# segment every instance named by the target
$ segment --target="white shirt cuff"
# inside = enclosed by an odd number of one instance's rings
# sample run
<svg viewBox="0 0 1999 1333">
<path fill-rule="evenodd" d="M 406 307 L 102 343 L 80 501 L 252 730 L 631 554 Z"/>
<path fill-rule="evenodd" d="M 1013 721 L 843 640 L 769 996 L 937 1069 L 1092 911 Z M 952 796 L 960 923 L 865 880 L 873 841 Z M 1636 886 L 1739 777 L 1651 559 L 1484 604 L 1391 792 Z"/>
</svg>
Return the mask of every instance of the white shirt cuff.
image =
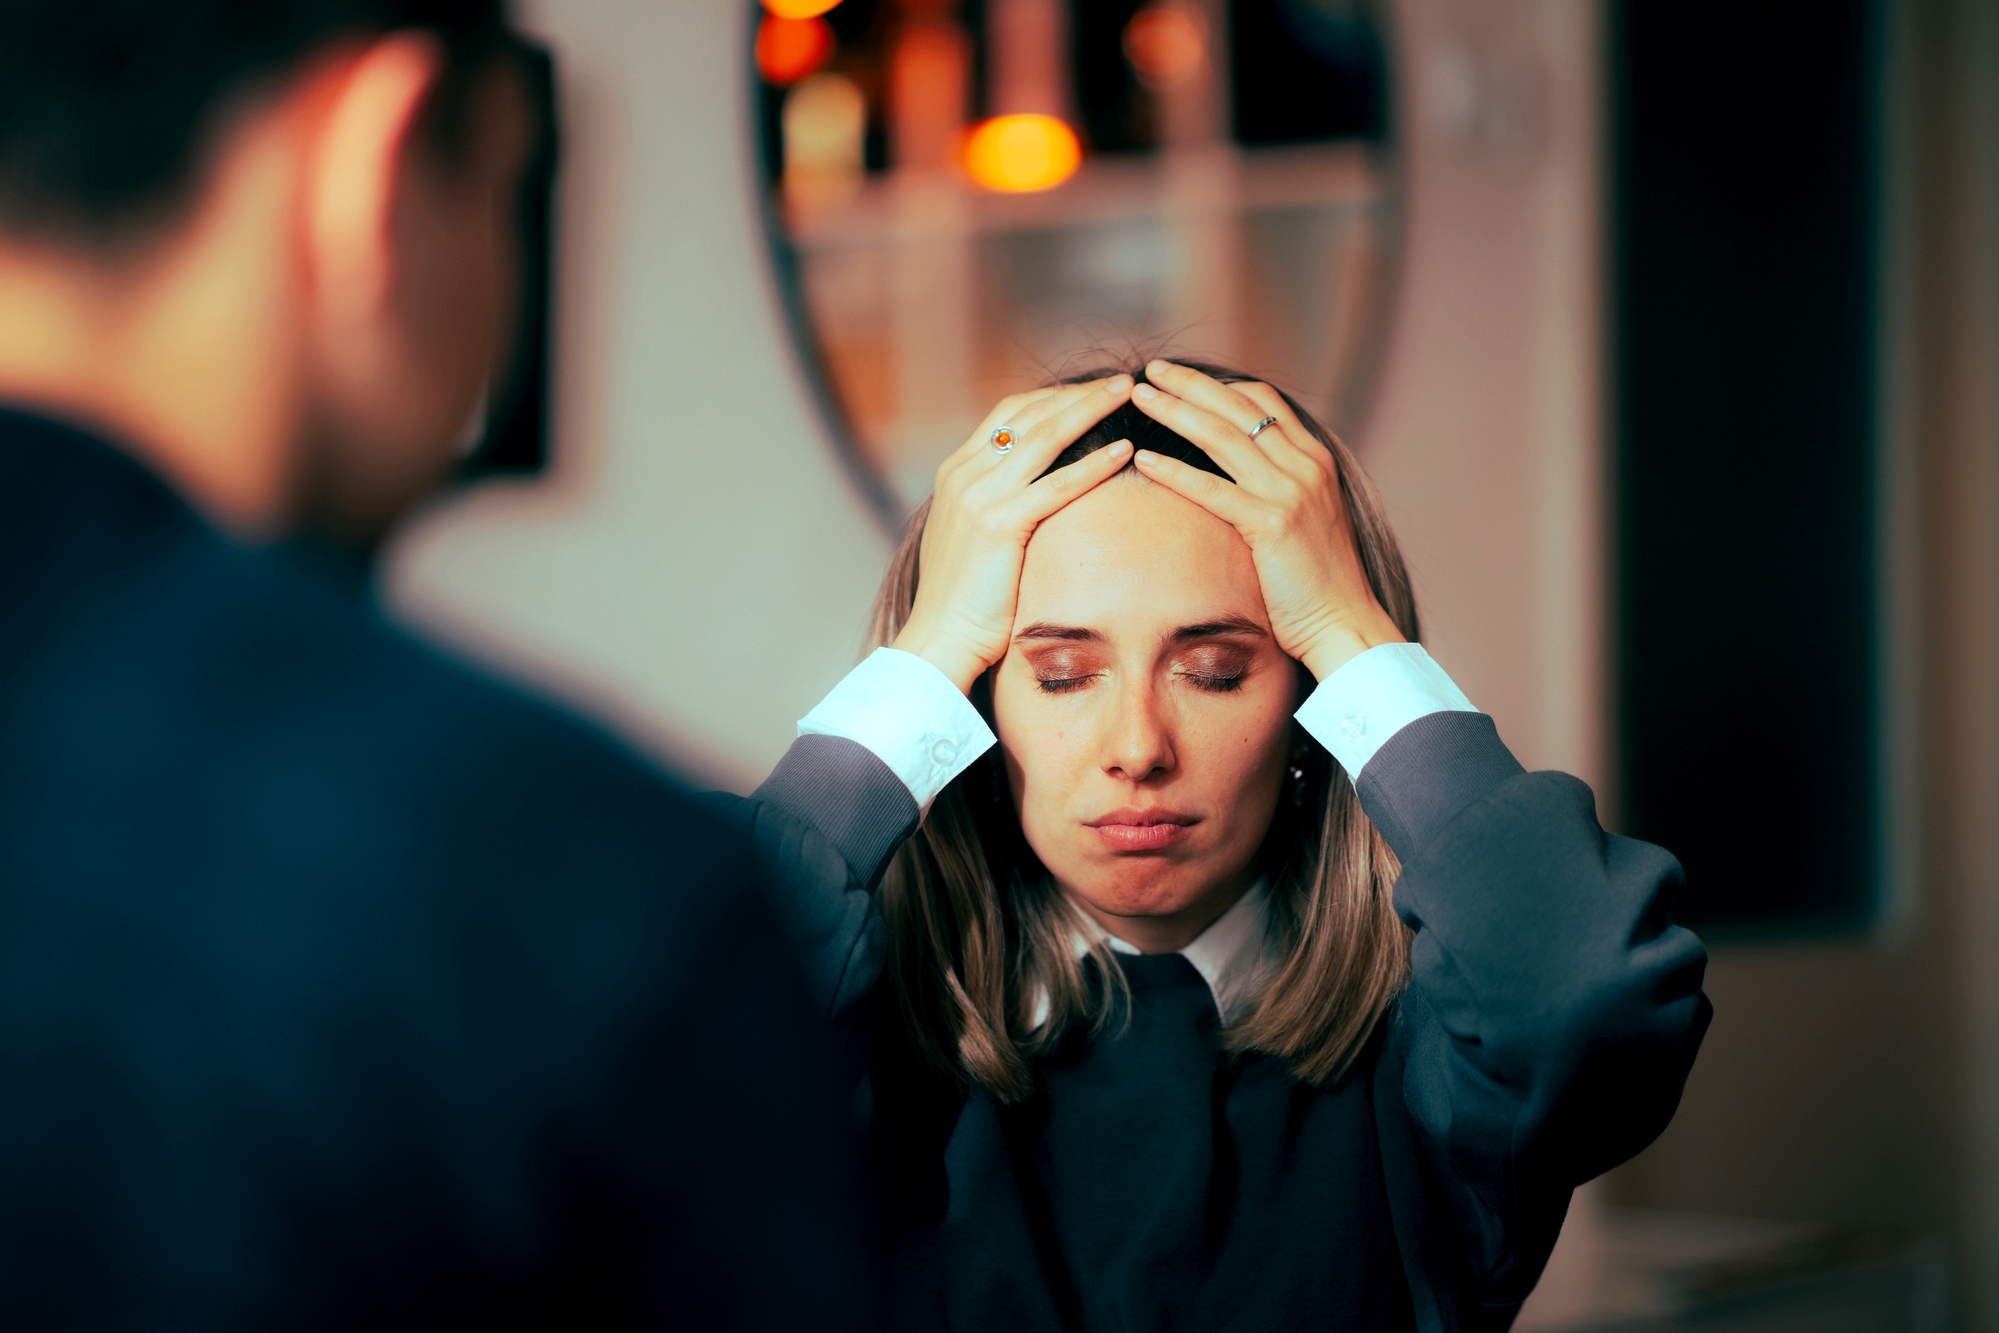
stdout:
<svg viewBox="0 0 1999 1333">
<path fill-rule="evenodd" d="M 839 683 L 798 725 L 798 735 L 833 735 L 856 741 L 885 762 L 909 790 L 924 815 L 941 790 L 997 741 L 973 705 L 940 670 L 916 655 L 889 648 L 878 648 Z"/>
<path fill-rule="evenodd" d="M 1332 753 L 1355 782 L 1375 752 L 1403 727 L 1421 717 L 1444 711 L 1478 711 L 1420 644 L 1398 643 L 1376 646 L 1351 659 L 1322 681 L 1295 715 L 1300 725 Z"/>
</svg>

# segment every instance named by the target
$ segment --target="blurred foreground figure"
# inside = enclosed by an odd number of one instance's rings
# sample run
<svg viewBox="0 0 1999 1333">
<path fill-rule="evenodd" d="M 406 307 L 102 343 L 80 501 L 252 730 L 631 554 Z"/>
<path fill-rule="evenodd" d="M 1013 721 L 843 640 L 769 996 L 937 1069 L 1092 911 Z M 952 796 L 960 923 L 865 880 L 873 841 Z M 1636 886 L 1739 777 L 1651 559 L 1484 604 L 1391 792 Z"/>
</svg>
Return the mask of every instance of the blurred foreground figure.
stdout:
<svg viewBox="0 0 1999 1333">
<path fill-rule="evenodd" d="M 508 328 L 514 195 L 533 132 L 518 56 L 492 0 L 10 0 L 0 8 L 0 856 L 0 1324 L 10 1329 L 481 1326 L 861 1327 L 865 1290 L 836 1110 L 821 1095 L 807 1004 L 743 842 L 656 772 L 576 722 L 437 658 L 274 553 L 274 539 L 308 532 L 364 547 L 444 474 Z"/>
</svg>

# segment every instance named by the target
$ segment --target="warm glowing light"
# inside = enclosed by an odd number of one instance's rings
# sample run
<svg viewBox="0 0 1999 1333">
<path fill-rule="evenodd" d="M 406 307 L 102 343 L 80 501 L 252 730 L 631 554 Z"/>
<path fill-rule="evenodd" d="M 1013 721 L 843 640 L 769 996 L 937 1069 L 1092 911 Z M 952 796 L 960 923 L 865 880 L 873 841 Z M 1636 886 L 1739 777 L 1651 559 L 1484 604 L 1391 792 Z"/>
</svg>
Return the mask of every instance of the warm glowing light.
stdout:
<svg viewBox="0 0 1999 1333">
<path fill-rule="evenodd" d="M 1122 39 L 1123 52 L 1143 82 L 1154 87 L 1174 87 L 1201 75 L 1207 63 L 1207 33 L 1205 19 L 1192 7 L 1176 4 L 1160 4 L 1141 9 L 1127 24 Z"/>
<path fill-rule="evenodd" d="M 1072 177 L 1081 163 L 1081 146 L 1073 130 L 1058 118 L 1034 113 L 995 117 L 974 127 L 967 136 L 963 156 L 964 164 L 972 179 L 985 188 L 1006 192 L 1030 192 L 1052 189 Z"/>
<path fill-rule="evenodd" d="M 857 84 L 840 74 L 821 73 L 801 81 L 786 96 L 781 115 L 785 196 L 794 209 L 810 212 L 836 207 L 850 199 L 859 188 L 864 170 L 864 143 L 866 127 L 866 98 Z"/>
<path fill-rule="evenodd" d="M 836 40 L 830 26 L 818 18 L 796 19 L 766 16 L 759 25 L 755 46 L 757 68 L 767 81 L 782 86 L 794 83 L 819 70 L 832 55 Z"/>
<path fill-rule="evenodd" d="M 762 0 L 763 7 L 771 15 L 783 19 L 798 20 L 815 18 L 837 7 L 841 0 Z"/>
</svg>

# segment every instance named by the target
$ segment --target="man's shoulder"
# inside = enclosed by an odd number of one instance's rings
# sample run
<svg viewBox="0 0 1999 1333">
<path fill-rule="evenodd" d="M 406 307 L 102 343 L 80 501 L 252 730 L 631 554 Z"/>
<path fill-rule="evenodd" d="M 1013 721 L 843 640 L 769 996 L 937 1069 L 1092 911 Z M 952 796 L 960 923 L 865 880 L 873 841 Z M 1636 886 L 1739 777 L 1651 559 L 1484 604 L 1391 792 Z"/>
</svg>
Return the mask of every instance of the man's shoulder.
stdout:
<svg viewBox="0 0 1999 1333">
<path fill-rule="evenodd" d="M 44 586 L 34 624 L 0 673 L 0 809 L 119 819 L 130 838 L 156 841 L 163 862 L 205 855 L 216 841 L 237 836 L 277 863 L 333 856 L 357 871 L 426 876 L 449 864 L 544 856 L 567 865 L 621 858 L 631 867 L 669 855 L 692 871 L 704 846 L 734 843 L 718 818 L 696 806 L 670 777 L 581 719 L 448 658 L 271 553 L 239 548 L 195 523 L 162 533 L 137 559 L 101 566 L 66 586 Z"/>
</svg>

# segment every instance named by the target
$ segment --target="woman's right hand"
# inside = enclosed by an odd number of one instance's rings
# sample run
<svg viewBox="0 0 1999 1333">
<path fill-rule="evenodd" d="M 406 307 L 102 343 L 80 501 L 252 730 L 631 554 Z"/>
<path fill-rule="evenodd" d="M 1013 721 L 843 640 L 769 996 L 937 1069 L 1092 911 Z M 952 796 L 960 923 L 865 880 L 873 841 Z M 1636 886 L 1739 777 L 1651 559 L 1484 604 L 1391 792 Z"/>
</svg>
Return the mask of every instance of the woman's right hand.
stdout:
<svg viewBox="0 0 1999 1333">
<path fill-rule="evenodd" d="M 1016 395 L 1002 401 L 959 450 L 940 465 L 920 550 L 918 588 L 910 617 L 891 646 L 926 658 L 967 694 L 981 674 L 1004 655 L 1011 635 L 1026 542 L 1041 521 L 1123 468 L 1131 460 L 1131 443 L 1122 440 L 1044 477 L 1040 475 L 1061 452 L 1129 398 L 1134 381 L 1122 373 L 1109 379 Z M 1017 438 L 1009 454 L 992 449 L 991 434 L 1001 426 L 1011 427 Z"/>
</svg>

